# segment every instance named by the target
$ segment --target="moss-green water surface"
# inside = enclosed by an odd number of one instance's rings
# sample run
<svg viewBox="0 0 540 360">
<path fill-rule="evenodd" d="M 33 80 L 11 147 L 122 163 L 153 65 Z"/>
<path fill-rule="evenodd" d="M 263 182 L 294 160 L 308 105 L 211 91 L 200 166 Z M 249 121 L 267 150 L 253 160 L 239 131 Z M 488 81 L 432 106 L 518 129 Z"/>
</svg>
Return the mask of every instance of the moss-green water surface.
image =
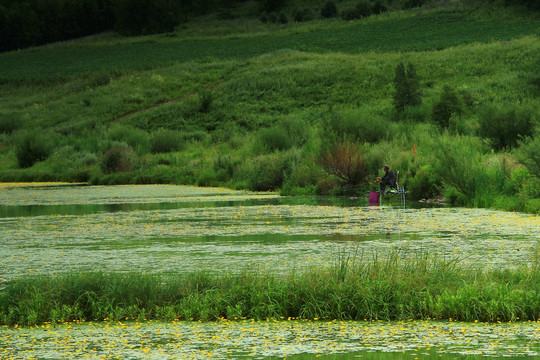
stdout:
<svg viewBox="0 0 540 360">
<path fill-rule="evenodd" d="M 463 266 L 509 268 L 529 262 L 540 237 L 540 216 L 480 209 L 452 208 L 403 208 L 399 206 L 368 206 L 365 199 L 284 198 L 272 193 L 250 193 L 221 189 L 206 189 L 178 186 L 120 186 L 110 187 L 90 186 L 4 186 L 0 190 L 0 205 L 2 209 L 0 220 L 0 277 L 2 281 L 38 273 L 47 274 L 75 271 L 139 271 L 157 273 L 168 273 L 200 271 L 235 272 L 239 270 L 269 268 L 279 271 L 334 264 L 337 259 L 345 257 L 359 261 L 397 251 L 404 257 L 423 252 L 450 258 L 458 258 Z"/>
<path fill-rule="evenodd" d="M 32 328 L 0 328 L 0 358 L 5 359 L 15 358 L 20 359 L 42 358 L 47 359 L 195 359 L 312 359 L 318 358 L 339 360 L 363 358 L 374 359 L 426 359 L 432 357 L 443 359 L 482 359 L 486 357 L 540 357 L 540 323 L 496 324 L 445 322 L 346 322 L 292 321 L 285 319 L 279 321 L 271 320 L 263 322 L 245 321 L 223 321 L 210 323 L 190 322 L 146 322 L 140 323 L 126 322 L 50 325 Z"/>
<path fill-rule="evenodd" d="M 250 193 L 221 189 L 206 189 L 178 186 L 119 186 L 115 187 L 18 185 L 4 184 L 0 188 L 0 282 L 33 275 L 85 271 L 122 271 L 152 273 L 178 273 L 204 270 L 215 273 L 265 269 L 278 272 L 336 264 L 344 259 L 360 261 L 393 252 L 405 257 L 422 252 L 459 260 L 460 266 L 484 268 L 509 268 L 530 263 L 540 238 L 540 216 L 479 209 L 439 207 L 432 208 L 389 206 L 369 207 L 365 199 L 284 198 L 272 193 Z M 540 327 L 539 322 L 492 324 L 445 322 L 343 322 L 297 321 L 279 319 L 263 322 L 246 321 L 194 322 L 123 322 L 51 324 L 30 328 L 0 327 L 0 359 L 125 359 L 315 359 L 395 359 L 408 358 L 479 359 L 485 357 L 539 357 Z"/>
</svg>

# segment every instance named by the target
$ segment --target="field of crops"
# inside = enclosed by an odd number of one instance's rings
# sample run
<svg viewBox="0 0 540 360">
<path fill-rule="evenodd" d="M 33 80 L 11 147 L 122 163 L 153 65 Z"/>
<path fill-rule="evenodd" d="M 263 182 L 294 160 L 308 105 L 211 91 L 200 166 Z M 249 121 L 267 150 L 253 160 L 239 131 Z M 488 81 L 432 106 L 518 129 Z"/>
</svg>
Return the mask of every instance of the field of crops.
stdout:
<svg viewBox="0 0 540 360">
<path fill-rule="evenodd" d="M 464 14 L 436 13 L 402 18 L 384 18 L 366 23 L 350 23 L 336 22 L 335 27 L 318 30 L 279 33 L 257 34 L 246 36 L 201 39 L 197 40 L 178 40 L 173 37 L 149 37 L 136 41 L 124 42 L 120 40 L 101 43 L 82 43 L 58 47 L 47 47 L 15 52 L 0 54 L 0 83 L 23 81 L 43 81 L 49 79 L 70 78 L 90 73 L 104 73 L 151 69 L 189 61 L 206 61 L 232 59 L 245 59 L 282 49 L 321 52 L 339 52 L 354 54 L 371 51 L 413 51 L 436 50 L 469 43 L 508 40 L 520 36 L 540 34 L 540 20 L 475 19 Z"/>
</svg>

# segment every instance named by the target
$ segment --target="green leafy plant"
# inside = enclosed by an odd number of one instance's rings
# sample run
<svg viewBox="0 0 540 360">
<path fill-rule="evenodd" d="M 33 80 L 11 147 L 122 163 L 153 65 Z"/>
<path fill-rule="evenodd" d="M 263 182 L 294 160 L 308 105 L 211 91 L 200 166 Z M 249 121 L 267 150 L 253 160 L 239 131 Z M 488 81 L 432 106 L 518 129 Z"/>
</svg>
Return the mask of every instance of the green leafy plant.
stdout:
<svg viewBox="0 0 540 360">
<path fill-rule="evenodd" d="M 15 153 L 18 165 L 22 168 L 29 168 L 37 162 L 42 161 L 48 158 L 53 148 L 53 145 L 49 137 L 45 135 L 41 129 L 36 129 L 32 130 L 24 131 L 18 135 L 18 139 L 16 140 Z"/>
<path fill-rule="evenodd" d="M 495 150 L 508 149 L 516 147 L 520 139 L 532 136 L 534 129 L 533 115 L 535 112 L 530 109 L 506 104 L 501 106 L 488 106 L 481 111 L 479 120 L 480 124 L 478 134 L 482 137 L 488 139 L 491 145 Z"/>
<path fill-rule="evenodd" d="M 109 174 L 119 172 L 123 172 L 127 171 L 132 170 L 135 164 L 135 155 L 129 146 L 122 144 L 118 144 L 110 147 L 105 151 L 102 157 L 100 162 L 100 166 L 102 170 L 105 174 Z"/>
</svg>

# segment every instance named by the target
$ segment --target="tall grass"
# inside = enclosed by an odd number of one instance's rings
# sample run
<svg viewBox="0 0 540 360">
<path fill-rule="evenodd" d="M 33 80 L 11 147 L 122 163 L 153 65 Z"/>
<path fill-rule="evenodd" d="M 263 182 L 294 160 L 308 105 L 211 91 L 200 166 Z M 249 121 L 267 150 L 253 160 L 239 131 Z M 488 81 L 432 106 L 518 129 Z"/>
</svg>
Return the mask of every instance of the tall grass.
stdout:
<svg viewBox="0 0 540 360">
<path fill-rule="evenodd" d="M 467 321 L 495 321 L 536 320 L 540 319 L 540 272 L 537 253 L 531 265 L 511 270 L 480 270 L 459 268 L 456 260 L 435 259 L 425 254 L 405 261 L 396 253 L 386 258 L 361 261 L 355 257 L 344 257 L 333 267 L 275 274 L 266 271 L 254 273 L 224 274 L 193 273 L 182 275 L 155 275 L 135 273 L 81 273 L 23 278 L 11 281 L 0 292 L 0 325 L 32 325 L 46 322 L 120 320 L 130 319 L 191 320 L 216 320 L 220 318 L 236 319 L 243 318 L 264 319 L 268 318 L 285 319 L 289 318 L 358 320 L 451 319 Z"/>
</svg>

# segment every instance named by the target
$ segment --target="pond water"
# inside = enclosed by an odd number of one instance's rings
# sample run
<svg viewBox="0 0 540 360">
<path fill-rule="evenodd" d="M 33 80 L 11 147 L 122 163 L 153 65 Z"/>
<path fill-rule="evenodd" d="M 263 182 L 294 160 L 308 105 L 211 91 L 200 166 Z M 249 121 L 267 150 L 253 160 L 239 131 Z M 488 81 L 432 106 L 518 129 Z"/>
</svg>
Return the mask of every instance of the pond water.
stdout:
<svg viewBox="0 0 540 360">
<path fill-rule="evenodd" d="M 265 267 L 281 271 L 333 264 L 339 256 L 347 255 L 361 260 L 397 251 L 406 256 L 424 252 L 450 258 L 458 258 L 463 266 L 507 268 L 527 263 L 540 238 L 540 216 L 488 210 L 443 207 L 437 208 L 402 208 L 398 206 L 368 206 L 366 199 L 288 198 L 271 193 L 251 193 L 220 189 L 210 189 L 182 186 L 29 186 L 21 187 L 4 185 L 0 192 L 0 282 L 29 274 L 100 270 L 160 272 L 190 272 L 197 270 L 228 272 Z"/>
<path fill-rule="evenodd" d="M 493 324 L 446 322 L 344 322 L 290 321 L 284 320 L 263 322 L 245 321 L 225 321 L 213 323 L 189 322 L 147 322 L 143 323 L 125 322 L 49 325 L 32 328 L 0 328 L 0 357 L 24 359 L 36 358 L 47 359 L 197 359 L 340 359 L 426 359 L 431 357 L 441 359 L 483 359 L 487 356 L 498 358 L 519 357 L 540 358 L 540 324 L 534 322 L 515 324 Z"/>
<path fill-rule="evenodd" d="M 156 273 L 256 271 L 263 268 L 281 272 L 335 264 L 339 257 L 347 256 L 361 261 L 392 252 L 404 257 L 425 253 L 458 260 L 462 266 L 509 268 L 529 263 L 540 238 L 540 216 L 488 210 L 445 207 L 422 207 L 418 204 L 385 203 L 381 206 L 369 206 L 366 198 L 281 197 L 273 193 L 254 193 L 215 188 L 155 185 L 149 186 L 80 186 L 49 184 L 0 184 L 0 283 L 28 275 L 81 271 L 136 271 Z M 83 358 L 81 350 L 92 358 L 178 358 L 236 358 L 345 359 L 368 358 L 378 359 L 439 357 L 475 359 L 484 356 L 538 356 L 539 324 L 502 325 L 439 323 L 415 323 L 397 324 L 297 322 L 259 323 L 224 323 L 112 324 L 73 324 L 54 328 L 0 329 L 0 358 L 55 358 Z"/>
</svg>

